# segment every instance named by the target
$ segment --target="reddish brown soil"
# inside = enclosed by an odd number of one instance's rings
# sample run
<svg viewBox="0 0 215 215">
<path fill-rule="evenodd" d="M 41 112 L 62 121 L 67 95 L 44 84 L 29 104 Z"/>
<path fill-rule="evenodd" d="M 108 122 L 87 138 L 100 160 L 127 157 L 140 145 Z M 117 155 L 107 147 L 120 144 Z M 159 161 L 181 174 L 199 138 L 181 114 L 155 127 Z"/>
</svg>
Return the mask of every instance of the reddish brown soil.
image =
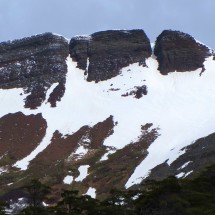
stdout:
<svg viewBox="0 0 215 215">
<path fill-rule="evenodd" d="M 85 126 L 81 127 L 78 131 L 71 135 L 65 136 L 67 137 L 62 137 L 62 134 L 58 132 L 60 131 L 55 131 L 52 138 L 51 143 L 44 151 L 39 154 L 35 160 L 36 161 L 53 162 L 51 161 L 55 162 L 58 160 L 67 159 L 70 154 L 76 150 L 79 145 L 79 141 L 85 136 L 89 136 L 88 137 L 91 141 L 90 145 L 89 143 L 89 148 L 97 148 L 102 146 L 105 139 L 107 137 L 114 131 L 112 131 L 114 124 L 113 126 L 113 121 L 112 116 L 108 117 L 105 121 L 97 123 L 96 125 L 91 128 L 89 126 Z"/>
<path fill-rule="evenodd" d="M 105 121 L 97 123 L 96 125 L 91 128 L 89 136 L 91 140 L 91 143 L 90 148 L 98 148 L 102 146 L 105 139 L 112 134 L 113 134 L 113 126 L 114 128 L 113 116 L 108 117 Z"/>
<path fill-rule="evenodd" d="M 54 193 L 55 198 L 59 198 L 60 190 L 63 188 L 62 183 L 64 176 L 68 175 L 68 171 L 72 171 L 72 175 L 75 177 L 79 175 L 78 168 L 81 165 L 94 165 L 101 157 L 106 151 L 106 147 L 103 146 L 103 143 L 106 138 L 113 133 L 114 122 L 112 116 L 103 121 L 98 123 L 94 127 L 85 126 L 81 127 L 78 131 L 70 135 L 63 137 L 59 131 L 55 131 L 52 138 L 51 143 L 45 150 L 38 154 L 38 155 L 35 159 L 31 161 L 29 168 L 25 173 L 31 178 L 33 174 L 36 178 L 42 179 L 42 181 L 51 185 Z M 77 148 L 81 145 L 88 149 L 88 153 L 80 159 L 68 159 L 71 154 L 75 152 Z M 87 142 L 83 141 L 87 138 L 88 140 Z M 83 190 L 83 187 L 78 187 Z"/>
<path fill-rule="evenodd" d="M 30 154 L 31 150 L 32 152 L 42 140 L 44 136 L 46 131 L 47 125 L 46 121 L 43 119 L 41 114 L 27 116 L 20 112 L 12 114 L 8 114 L 0 118 L 0 147 L 0 156 L 7 155 L 7 162 L 10 162 L 10 160 L 16 161 L 21 159 Z"/>
<path fill-rule="evenodd" d="M 64 138 L 60 132 L 59 131 L 55 131 L 52 138 L 51 143 L 49 146 L 36 157 L 35 161 L 32 161 L 32 163 L 39 161 L 42 162 L 40 161 L 47 163 L 55 162 L 58 160 L 64 159 L 68 157 L 71 153 L 75 151 L 75 150 L 78 146 L 78 143 L 82 137 L 89 129 L 89 127 L 87 126 L 83 126 L 83 127 L 78 130 L 78 131 L 71 135 L 69 135 Z"/>
</svg>

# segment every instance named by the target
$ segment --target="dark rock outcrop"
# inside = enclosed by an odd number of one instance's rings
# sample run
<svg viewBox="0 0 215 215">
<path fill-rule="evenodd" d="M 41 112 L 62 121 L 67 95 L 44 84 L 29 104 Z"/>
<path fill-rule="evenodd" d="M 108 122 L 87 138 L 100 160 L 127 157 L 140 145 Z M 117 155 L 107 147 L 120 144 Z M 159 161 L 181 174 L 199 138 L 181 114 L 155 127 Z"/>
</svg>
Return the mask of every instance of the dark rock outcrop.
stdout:
<svg viewBox="0 0 215 215">
<path fill-rule="evenodd" d="M 148 179 L 162 180 L 170 176 L 181 174 L 181 177 L 194 177 L 199 174 L 202 170 L 204 168 L 211 165 L 213 162 L 214 164 L 215 156 L 215 133 L 213 133 L 205 137 L 199 139 L 192 144 L 180 150 L 184 151 L 185 150 L 186 152 L 180 156 L 169 166 L 166 162 L 159 165 L 152 169 L 151 173 Z"/>
<path fill-rule="evenodd" d="M 161 74 L 166 75 L 170 72 L 174 72 L 175 71 L 179 72 L 192 71 L 201 68 L 204 70 L 204 64 L 205 58 L 211 55 L 209 48 L 197 42 L 194 38 L 187 34 L 179 31 L 165 30 L 158 36 L 156 42 L 155 46 L 154 53 L 157 58 L 159 65 L 158 70 L 160 70 Z"/>
<path fill-rule="evenodd" d="M 108 30 L 110 31 L 97 32 L 88 37 L 80 37 L 72 38 L 70 42 L 70 56 L 77 62 L 78 68 L 85 70 L 88 75 L 87 77 L 87 81 L 94 81 L 96 82 L 106 80 L 111 78 L 117 76 L 122 68 L 127 66 L 132 63 L 138 63 L 141 65 L 145 66 L 145 59 L 151 56 L 152 52 L 149 39 L 143 30 L 132 30 L 128 31 L 120 30 Z"/>
<path fill-rule="evenodd" d="M 68 43 L 63 37 L 51 34 L 52 33 L 47 33 L 38 35 L 18 40 L 11 41 L 0 43 L 0 88 L 4 89 L 19 88 L 24 88 L 25 93 L 31 93 L 26 97 L 25 107 L 34 109 L 41 105 L 41 104 L 45 99 L 47 90 L 52 84 L 57 82 L 61 83 L 61 85 L 65 83 L 65 77 L 67 70 L 67 66 L 65 61 L 68 54 Z M 56 97 L 59 101 L 59 96 L 56 96 L 52 99 L 53 107 L 56 102 Z M 64 95 L 63 89 L 65 88 L 61 87 L 62 92 L 60 92 L 60 96 Z"/>
<path fill-rule="evenodd" d="M 72 38 L 70 41 L 69 47 L 69 51 L 71 58 L 77 62 L 78 68 L 83 69 L 81 70 L 86 70 L 87 66 L 88 51 L 89 41 L 91 38 L 92 37 L 84 36 L 77 36 L 79 37 Z"/>
</svg>

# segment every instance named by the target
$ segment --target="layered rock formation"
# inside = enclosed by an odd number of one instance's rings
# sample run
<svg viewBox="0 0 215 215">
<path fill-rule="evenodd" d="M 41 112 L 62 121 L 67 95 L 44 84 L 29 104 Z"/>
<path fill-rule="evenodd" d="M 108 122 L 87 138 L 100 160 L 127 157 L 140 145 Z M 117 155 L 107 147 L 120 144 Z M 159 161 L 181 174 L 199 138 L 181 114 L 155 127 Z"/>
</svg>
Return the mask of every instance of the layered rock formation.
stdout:
<svg viewBox="0 0 215 215">
<path fill-rule="evenodd" d="M 70 42 L 70 55 L 77 63 L 80 69 L 86 70 L 87 77 L 87 81 L 94 81 L 96 82 L 106 80 L 111 78 L 117 76 L 122 68 L 127 66 L 132 63 L 138 63 L 141 65 L 145 66 L 145 59 L 151 56 L 152 52 L 149 39 L 146 35 L 143 30 L 132 30 L 128 31 L 118 30 L 111 30 L 109 31 L 99 32 L 95 33 L 88 37 L 80 37 L 72 38 Z"/>
<path fill-rule="evenodd" d="M 67 66 L 65 61 L 68 54 L 68 43 L 63 37 L 51 34 L 52 33 L 46 33 L 41 35 L 33 36 L 28 38 L 0 43 L 0 88 L 4 89 L 19 88 L 24 88 L 25 93 L 29 93 L 26 99 L 25 107 L 33 109 L 38 107 L 45 99 L 46 93 L 48 88 L 54 83 L 59 83 L 56 95 L 50 99 L 50 103 L 55 106 L 57 100 L 60 100 L 65 90 L 63 86 L 65 82 L 65 76 L 67 72 Z"/>
<path fill-rule="evenodd" d="M 173 72 L 175 71 L 179 72 L 192 71 L 202 67 L 202 72 L 205 70 L 203 65 L 205 58 L 211 55 L 209 48 L 199 43 L 192 37 L 188 34 L 179 31 L 165 30 L 158 36 L 156 42 L 155 46 L 154 53 L 157 58 L 159 65 L 158 69 L 163 75 L 167 75 L 169 72 Z"/>
</svg>

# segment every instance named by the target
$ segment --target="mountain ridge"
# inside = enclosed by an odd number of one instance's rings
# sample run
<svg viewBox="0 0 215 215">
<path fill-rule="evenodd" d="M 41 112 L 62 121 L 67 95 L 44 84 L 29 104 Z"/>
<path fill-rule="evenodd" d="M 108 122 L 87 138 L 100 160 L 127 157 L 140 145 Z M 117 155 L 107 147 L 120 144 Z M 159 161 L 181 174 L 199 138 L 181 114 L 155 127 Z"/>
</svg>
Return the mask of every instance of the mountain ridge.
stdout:
<svg viewBox="0 0 215 215">
<path fill-rule="evenodd" d="M 214 143 L 213 139 L 214 127 L 215 109 L 214 104 L 215 98 L 212 93 L 215 89 L 213 84 L 215 77 L 212 72 L 215 68 L 214 52 L 188 35 L 177 31 L 168 31 L 163 33 L 171 35 L 166 45 L 162 35 L 155 44 L 156 52 L 152 49 L 149 39 L 142 29 L 130 31 L 107 31 L 96 33 L 89 37 L 77 37 L 70 39 L 70 45 L 66 39 L 54 34 L 45 34 L 45 40 L 41 42 L 42 35 L 10 43 L 0 43 L 0 97 L 2 105 L 0 119 L 1 142 L 5 147 L 0 149 L 0 162 L 2 195 L 12 190 L 16 190 L 32 178 L 37 178 L 53 187 L 55 191 L 55 197 L 59 198 L 60 189 L 79 189 L 82 194 L 94 189 L 97 198 L 103 199 L 107 196 L 110 189 L 136 186 L 147 178 L 160 179 L 173 174 L 179 177 L 190 177 L 215 160 L 213 150 Z M 30 49 L 23 48 L 24 40 L 30 41 Z M 30 53 L 20 58 L 14 53 Z M 71 179 L 69 184 L 65 183 L 67 176 Z M 12 53 L 8 63 L 7 54 Z M 40 78 L 36 72 L 45 74 Z M 34 58 L 33 66 L 29 59 Z M 178 33 L 184 37 L 178 38 Z M 200 147 L 205 147 L 202 153 Z M 202 155 L 202 161 L 197 159 Z M 85 167 L 85 174 L 81 171 Z M 16 51 L 20 44 L 21 49 Z M 177 39 L 174 43 L 175 33 Z"/>
</svg>

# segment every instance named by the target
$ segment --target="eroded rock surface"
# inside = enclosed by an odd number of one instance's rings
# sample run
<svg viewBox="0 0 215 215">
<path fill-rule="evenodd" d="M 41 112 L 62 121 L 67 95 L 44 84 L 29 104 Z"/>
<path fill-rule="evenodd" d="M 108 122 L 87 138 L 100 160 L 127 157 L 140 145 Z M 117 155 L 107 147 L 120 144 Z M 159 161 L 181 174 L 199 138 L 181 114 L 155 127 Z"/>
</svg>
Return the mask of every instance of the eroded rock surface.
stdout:
<svg viewBox="0 0 215 215">
<path fill-rule="evenodd" d="M 24 88 L 25 93 L 29 93 L 26 99 L 24 107 L 34 109 L 41 105 L 41 103 L 45 100 L 47 89 L 54 83 L 59 83 L 60 86 L 64 85 L 65 81 L 65 76 L 67 72 L 67 66 L 65 61 L 68 54 L 68 43 L 63 37 L 51 34 L 52 33 L 47 33 L 38 35 L 18 40 L 11 41 L 0 43 L 0 88 L 5 89 L 20 88 Z M 59 96 L 57 95 L 51 98 L 50 103 L 55 107 L 56 102 L 64 93 L 65 88 L 61 87 L 58 91 Z"/>
<path fill-rule="evenodd" d="M 109 79 L 118 75 L 123 67 L 125 67 L 132 63 L 138 63 L 141 65 L 145 66 L 145 59 L 151 56 L 152 52 L 149 39 L 143 30 L 132 30 L 128 31 L 118 30 L 110 30 L 108 31 L 98 32 L 93 34 L 88 37 L 80 37 L 72 38 L 70 42 L 70 56 L 76 61 L 79 68 L 85 70 L 87 75 L 87 81 L 93 81 L 97 82 Z"/>
<path fill-rule="evenodd" d="M 199 43 L 192 37 L 188 34 L 179 31 L 165 30 L 158 36 L 156 42 L 155 46 L 154 53 L 157 58 L 159 65 L 158 69 L 163 75 L 167 75 L 169 72 L 173 72 L 175 71 L 179 72 L 192 71 L 201 68 L 204 72 L 204 64 L 205 58 L 211 55 L 209 48 Z"/>
</svg>

